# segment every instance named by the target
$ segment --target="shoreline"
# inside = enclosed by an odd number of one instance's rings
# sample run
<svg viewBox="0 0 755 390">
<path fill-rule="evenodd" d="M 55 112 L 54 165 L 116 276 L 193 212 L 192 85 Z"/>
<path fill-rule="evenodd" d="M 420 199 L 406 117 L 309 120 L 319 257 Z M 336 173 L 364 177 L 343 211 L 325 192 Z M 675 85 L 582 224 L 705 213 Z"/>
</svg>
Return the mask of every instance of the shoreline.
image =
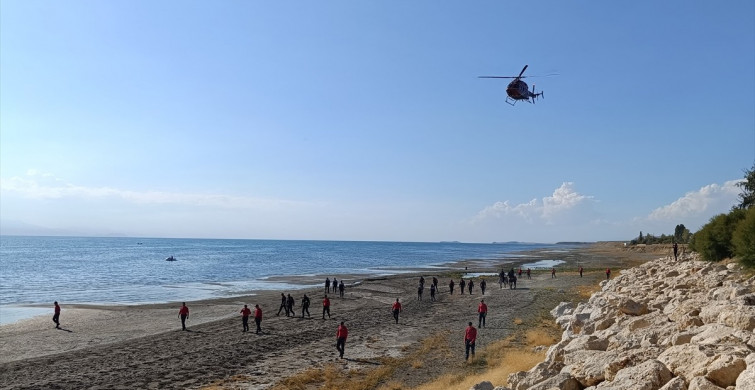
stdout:
<svg viewBox="0 0 755 390">
<path fill-rule="evenodd" d="M 570 249 L 559 249 L 545 248 L 526 250 L 505 254 L 501 258 L 481 259 L 472 258 L 449 262 L 441 262 L 418 266 L 394 267 L 371 267 L 370 272 L 346 274 L 341 275 L 347 280 L 354 281 L 351 285 L 375 278 L 391 277 L 427 273 L 443 273 L 461 271 L 460 267 L 473 267 L 488 270 L 505 265 L 519 264 L 533 257 L 532 253 L 543 254 L 561 254 L 582 246 L 593 245 L 598 243 L 560 243 Z M 211 302 L 216 300 L 237 299 L 252 297 L 272 291 L 302 291 L 316 288 L 323 283 L 324 278 L 333 276 L 328 274 L 295 274 L 291 275 L 277 275 L 267 276 L 242 283 L 269 285 L 269 288 L 250 289 L 226 296 L 190 298 L 185 302 L 198 303 Z M 51 303 L 16 303 L 0 305 L 0 328 L 27 320 L 34 319 L 38 320 L 49 315 L 43 309 L 51 310 Z M 109 302 L 105 301 L 65 303 L 61 301 L 61 305 L 71 308 L 80 309 L 94 309 L 102 307 L 128 307 L 137 308 L 144 306 L 174 304 L 181 301 Z M 188 283 L 202 286 L 219 286 L 239 283 L 239 281 L 224 281 L 215 283 Z M 190 296 L 204 288 L 196 287 L 184 287 Z M 544 258 L 539 261 L 560 261 L 556 266 L 566 261 Z M 492 263 L 498 264 L 491 268 Z"/>
<path fill-rule="evenodd" d="M 11 388 L 60 387 L 103 386 L 114 383 L 133 388 L 165 387 L 170 388 L 194 388 L 241 374 L 257 388 L 269 388 L 279 380 L 311 367 L 335 364 L 348 370 L 371 368 L 380 357 L 404 355 L 411 346 L 434 332 L 460 332 L 468 321 L 476 321 L 476 305 L 481 297 L 478 290 L 475 295 L 449 295 L 446 286 L 449 275 L 458 280 L 460 273 L 494 271 L 500 262 L 477 267 L 472 263 L 459 262 L 459 269 L 423 271 L 422 275 L 439 275 L 439 301 L 430 303 L 427 291 L 422 302 L 416 300 L 416 274 L 405 274 L 368 279 L 347 288 L 345 298 L 333 298 L 333 319 L 320 320 L 320 302 L 324 287 L 301 290 L 294 293 L 298 315 L 300 293 L 312 294 L 311 319 L 275 317 L 280 291 L 263 291 L 257 295 L 214 299 L 187 303 L 191 310 L 188 332 L 180 332 L 176 302 L 135 306 L 111 306 L 79 308 L 64 306 L 60 324 L 69 331 L 55 330 L 49 318 L 45 317 L 0 327 L 0 347 L 4 352 L 0 365 L 0 382 Z M 636 255 L 615 256 L 619 251 L 610 245 L 594 244 L 573 249 L 563 254 L 565 262 L 557 279 L 551 279 L 548 271 L 534 271 L 532 281 L 522 281 L 518 290 L 499 289 L 492 277 L 488 279 L 489 294 L 484 297 L 492 308 L 487 321 L 492 324 L 481 333 L 480 347 L 508 336 L 518 327 L 513 318 L 528 319 L 553 308 L 564 296 L 563 290 L 580 283 L 592 283 L 603 278 L 598 270 L 608 264 L 615 268 Z M 263 308 L 263 335 L 242 334 L 238 312 L 242 305 L 260 303 Z M 337 321 L 346 321 L 351 331 L 347 348 L 347 359 L 339 361 L 331 344 Z M 437 376 L 439 369 L 458 366 L 458 358 L 448 362 L 420 369 L 402 380 L 418 384 Z M 389 307 L 395 297 L 400 297 L 405 306 L 400 323 L 393 325 Z M 584 280 L 577 280 L 572 269 L 578 263 L 589 269 Z M 519 260 L 529 261 L 533 257 L 550 258 L 552 254 L 535 250 Z"/>
</svg>

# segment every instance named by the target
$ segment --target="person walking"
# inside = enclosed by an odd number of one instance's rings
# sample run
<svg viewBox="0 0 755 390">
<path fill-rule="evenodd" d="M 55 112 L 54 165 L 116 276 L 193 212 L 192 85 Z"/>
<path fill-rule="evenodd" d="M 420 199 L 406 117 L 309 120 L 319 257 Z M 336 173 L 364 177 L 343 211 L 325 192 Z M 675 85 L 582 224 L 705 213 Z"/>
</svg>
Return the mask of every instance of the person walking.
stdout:
<svg viewBox="0 0 755 390">
<path fill-rule="evenodd" d="M 59 319 L 61 311 L 61 309 L 57 301 L 55 301 L 54 304 L 54 314 L 52 319 L 55 324 L 56 324 L 55 328 L 60 330 L 60 324 Z"/>
<path fill-rule="evenodd" d="M 606 277 L 608 281 L 610 278 L 611 271 L 610 268 L 607 268 L 606 271 Z"/>
<path fill-rule="evenodd" d="M 255 304 L 254 318 L 256 326 L 256 334 L 262 333 L 261 332 L 262 311 L 258 304 Z"/>
<path fill-rule="evenodd" d="M 437 299 L 435 298 L 436 292 L 436 286 L 435 284 L 431 284 L 430 288 L 430 292 L 431 302 L 433 302 Z"/>
<path fill-rule="evenodd" d="M 252 313 L 250 309 L 249 309 L 247 305 L 244 305 L 240 312 L 242 317 L 242 324 L 243 328 L 242 332 L 246 332 L 249 330 L 248 321 L 249 317 Z"/>
<path fill-rule="evenodd" d="M 465 335 L 464 340 L 465 344 L 466 352 L 465 360 L 468 360 L 470 353 L 470 349 L 473 358 L 475 354 L 475 345 L 477 334 L 477 329 L 474 328 L 472 322 L 468 322 L 468 326 L 465 331 Z"/>
<path fill-rule="evenodd" d="M 439 292 L 438 287 L 438 279 L 435 277 L 432 278 L 432 283 L 435 287 L 436 291 Z"/>
<path fill-rule="evenodd" d="M 301 301 L 302 307 L 302 318 L 304 318 L 304 313 L 306 312 L 308 319 L 310 316 L 309 310 L 310 303 L 310 299 L 305 293 Z"/>
<path fill-rule="evenodd" d="M 531 279 L 531 270 L 529 267 L 526 271 L 527 279 Z"/>
<path fill-rule="evenodd" d="M 485 294 L 486 284 L 486 283 L 485 279 L 482 279 L 480 283 L 480 288 L 483 296 Z"/>
<path fill-rule="evenodd" d="M 514 289 L 516 289 L 517 278 L 515 274 L 512 273 L 509 278 L 509 288 L 513 290 Z"/>
<path fill-rule="evenodd" d="M 552 267 L 552 273 L 551 271 L 552 278 L 556 278 L 556 272 L 555 267 Z"/>
<path fill-rule="evenodd" d="M 336 293 L 337 292 L 338 282 L 334 276 L 332 284 L 332 293 Z"/>
<path fill-rule="evenodd" d="M 470 280 L 467 285 L 468 287 L 469 294 L 472 295 L 473 289 L 474 284 L 472 280 Z"/>
<path fill-rule="evenodd" d="M 673 244 L 673 252 L 675 260 L 675 261 L 678 260 L 678 245 L 675 241 Z"/>
<path fill-rule="evenodd" d="M 399 320 L 399 315 L 402 310 L 402 306 L 400 302 L 399 303 L 399 298 L 396 298 L 396 300 L 394 304 L 393 302 L 392 309 L 393 316 L 394 318 L 397 325 Z"/>
<path fill-rule="evenodd" d="M 331 317 L 330 310 L 330 301 L 327 296 L 326 294 L 322 302 L 323 306 L 323 310 L 322 319 L 325 319 L 325 314 L 327 313 L 329 319 Z"/>
<path fill-rule="evenodd" d="M 343 320 L 338 327 L 336 334 L 337 340 L 336 347 L 339 352 L 339 357 L 342 359 L 345 351 L 345 344 L 348 334 L 348 330 L 345 325 Z"/>
<path fill-rule="evenodd" d="M 287 303 L 287 298 L 284 293 L 281 293 L 281 301 L 278 312 L 277 312 L 276 316 L 278 316 L 280 315 L 281 311 L 285 311 L 287 316 L 288 316 Z"/>
<path fill-rule="evenodd" d="M 340 281 L 339 288 L 339 292 L 340 298 L 344 298 L 345 285 L 343 279 Z"/>
<path fill-rule="evenodd" d="M 294 309 L 295 303 L 295 299 L 291 296 L 290 292 L 287 297 L 286 308 L 286 315 L 288 316 L 295 317 L 295 313 Z"/>
<path fill-rule="evenodd" d="M 478 306 L 478 328 L 485 327 L 486 316 L 487 314 L 488 309 L 486 304 L 484 303 L 484 299 L 481 299 L 481 300 Z"/>
<path fill-rule="evenodd" d="M 455 287 L 455 282 L 452 280 L 450 280 L 449 285 L 449 290 L 451 295 L 453 295 L 454 285 Z"/>
<path fill-rule="evenodd" d="M 462 296 L 464 293 L 466 283 L 465 282 L 463 278 L 461 279 L 460 280 L 460 290 Z"/>
<path fill-rule="evenodd" d="M 424 287 L 425 280 L 423 276 L 420 276 L 419 283 L 420 285 Z"/>
<path fill-rule="evenodd" d="M 418 300 L 420 301 L 422 300 L 423 290 L 424 288 L 422 284 L 421 283 L 418 287 L 417 291 L 418 295 Z"/>
<path fill-rule="evenodd" d="M 182 330 L 186 331 L 186 320 L 188 319 L 189 315 L 189 308 L 187 307 L 185 302 L 183 302 L 178 314 L 182 324 Z"/>
<path fill-rule="evenodd" d="M 330 292 L 330 287 L 331 283 L 330 279 L 326 277 L 325 286 L 325 292 L 326 294 Z"/>
<path fill-rule="evenodd" d="M 583 277 L 583 268 L 584 267 L 580 266 L 579 271 L 580 278 Z"/>
</svg>

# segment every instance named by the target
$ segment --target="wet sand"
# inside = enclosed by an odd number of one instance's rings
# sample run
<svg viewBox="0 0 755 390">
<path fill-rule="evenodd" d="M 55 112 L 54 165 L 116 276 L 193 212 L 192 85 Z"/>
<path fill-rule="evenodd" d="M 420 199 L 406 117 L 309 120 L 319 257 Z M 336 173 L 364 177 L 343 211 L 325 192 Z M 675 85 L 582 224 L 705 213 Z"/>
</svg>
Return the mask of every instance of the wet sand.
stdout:
<svg viewBox="0 0 755 390">
<path fill-rule="evenodd" d="M 344 298 L 331 294 L 331 318 L 322 319 L 322 299 L 325 288 L 294 291 L 297 317 L 276 316 L 281 292 L 263 292 L 250 296 L 187 303 L 191 310 L 187 331 L 182 331 L 177 316 L 179 303 L 152 305 L 100 307 L 90 306 L 72 307 L 63 305 L 60 329 L 55 329 L 50 317 L 38 318 L 0 327 L 0 388 L 198 388 L 230 377 L 242 377 L 243 388 L 266 389 L 286 377 L 306 369 L 334 363 L 345 369 L 373 368 L 382 356 L 400 356 L 422 339 L 437 331 L 449 331 L 461 340 L 467 321 L 477 323 L 476 307 L 482 297 L 477 285 L 473 295 L 448 294 L 448 281 L 464 272 L 496 272 L 500 270 L 499 262 L 472 262 L 455 264 L 454 270 L 423 273 L 428 288 L 433 276 L 438 276 L 440 289 L 436 302 L 430 302 L 429 288 L 425 289 L 422 302 L 417 300 L 418 273 L 360 280 L 348 284 Z M 514 318 L 528 319 L 545 313 L 567 297 L 568 292 L 578 285 L 593 285 L 603 278 L 605 267 L 626 268 L 652 258 L 658 258 L 659 254 L 628 252 L 614 243 L 605 243 L 581 247 L 555 255 L 546 251 L 534 251 L 517 260 L 523 264 L 541 259 L 561 258 L 567 262 L 557 267 L 557 278 L 551 278 L 550 270 L 536 271 L 531 280 L 521 279 L 516 290 L 500 289 L 495 278 L 487 278 L 488 288 L 484 298 L 489 307 L 486 327 L 480 330 L 478 348 L 512 334 L 516 329 Z M 260 304 L 263 310 L 262 334 L 255 334 L 253 320 L 250 325 L 252 332 L 243 334 L 239 312 L 243 304 Z M 445 369 L 459 363 L 455 358 L 399 378 L 412 386 L 431 379 Z M 344 320 L 350 331 L 346 347 L 346 359 L 339 359 L 335 347 L 335 329 Z M 395 324 L 389 308 L 398 297 L 405 306 L 399 324 Z M 311 296 L 310 318 L 301 318 L 300 298 L 304 292 Z M 586 268 L 585 277 L 580 279 L 576 271 L 579 264 Z M 463 353 L 463 344 L 459 340 L 459 358 Z M 346 280 L 358 280 L 347 275 Z"/>
</svg>

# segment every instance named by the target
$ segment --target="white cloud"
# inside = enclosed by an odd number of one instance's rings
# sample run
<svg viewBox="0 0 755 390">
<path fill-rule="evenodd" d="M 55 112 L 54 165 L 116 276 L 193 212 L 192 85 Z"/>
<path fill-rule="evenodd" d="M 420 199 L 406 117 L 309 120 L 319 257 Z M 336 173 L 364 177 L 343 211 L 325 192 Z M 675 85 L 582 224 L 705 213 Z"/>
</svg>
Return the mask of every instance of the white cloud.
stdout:
<svg viewBox="0 0 755 390">
<path fill-rule="evenodd" d="M 256 209 L 285 208 L 306 203 L 297 201 L 216 194 L 166 192 L 164 191 L 136 191 L 107 187 L 86 187 L 64 182 L 49 174 L 41 173 L 35 170 L 28 170 L 28 178 L 14 177 L 7 179 L 0 179 L 0 192 L 14 193 L 29 199 L 63 199 L 67 198 L 76 199 L 118 199 L 137 204 L 168 204 L 225 208 Z"/>
<path fill-rule="evenodd" d="M 654 210 L 648 215 L 647 220 L 652 221 L 676 221 L 703 216 L 707 218 L 713 215 L 727 211 L 736 203 L 738 195 L 742 190 L 736 185 L 743 180 L 726 181 L 723 185 L 711 184 L 703 187 L 696 191 L 692 191 L 687 193 L 683 196 L 670 204 L 660 207 Z"/>
<path fill-rule="evenodd" d="M 580 194 L 574 189 L 574 182 L 564 182 L 559 188 L 555 189 L 552 195 L 543 197 L 541 201 L 533 199 L 526 203 L 511 205 L 509 201 L 499 201 L 490 206 L 486 207 L 478 213 L 473 222 L 477 222 L 494 219 L 518 218 L 532 224 L 540 223 L 549 225 L 567 222 L 576 217 L 582 220 L 593 217 L 592 206 L 593 197 Z"/>
</svg>

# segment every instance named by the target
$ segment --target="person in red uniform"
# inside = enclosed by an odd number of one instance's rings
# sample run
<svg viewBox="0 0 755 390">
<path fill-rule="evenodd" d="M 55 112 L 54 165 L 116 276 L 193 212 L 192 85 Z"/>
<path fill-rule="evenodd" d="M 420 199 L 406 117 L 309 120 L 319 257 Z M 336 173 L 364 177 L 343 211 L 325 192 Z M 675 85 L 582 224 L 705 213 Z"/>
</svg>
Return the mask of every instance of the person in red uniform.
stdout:
<svg viewBox="0 0 755 390">
<path fill-rule="evenodd" d="M 478 328 L 481 327 L 485 327 L 486 316 L 488 309 L 486 304 L 484 303 L 484 299 L 481 299 L 481 300 L 478 306 L 478 312 L 479 316 L 478 321 Z"/>
<path fill-rule="evenodd" d="M 396 324 L 398 324 L 399 316 L 399 314 L 402 310 L 402 306 L 400 302 L 398 297 L 395 302 L 392 306 L 392 310 L 394 318 L 395 318 Z"/>
<path fill-rule="evenodd" d="M 262 311 L 258 304 L 255 305 L 254 318 L 256 326 L 256 334 L 259 334 L 261 331 Z"/>
<path fill-rule="evenodd" d="M 59 329 L 60 327 L 59 318 L 61 310 L 60 306 L 59 306 L 57 301 L 55 301 L 54 304 L 54 315 L 52 321 L 56 324 L 56 328 Z"/>
<path fill-rule="evenodd" d="M 247 305 L 244 305 L 240 312 L 242 316 L 242 322 L 243 328 L 242 332 L 247 332 L 249 328 L 248 325 L 248 320 L 251 313 L 251 311 L 248 307 Z"/>
<path fill-rule="evenodd" d="M 322 302 L 323 306 L 323 311 L 322 318 L 325 319 L 325 314 L 327 313 L 329 319 L 331 317 L 330 312 L 330 301 L 327 296 L 326 294 Z"/>
<path fill-rule="evenodd" d="M 336 334 L 337 340 L 336 347 L 339 352 L 339 357 L 342 359 L 345 351 L 345 344 L 348 334 L 348 330 L 345 325 L 343 320 L 338 327 Z"/>
<path fill-rule="evenodd" d="M 611 278 L 610 277 L 611 272 L 610 268 L 607 268 L 606 270 L 606 274 L 607 280 Z"/>
<path fill-rule="evenodd" d="M 185 302 L 183 302 L 178 314 L 182 324 L 182 330 L 186 331 L 186 325 L 185 323 L 189 316 L 189 310 Z"/>
<path fill-rule="evenodd" d="M 464 338 L 466 350 L 466 355 L 465 360 L 468 360 L 471 349 L 471 353 L 474 357 L 475 353 L 475 345 L 477 333 L 477 329 L 473 328 L 472 322 L 469 322 L 467 327 L 465 331 L 465 336 Z"/>
<path fill-rule="evenodd" d="M 581 266 L 580 265 L 579 272 L 580 277 L 583 277 L 583 267 Z"/>
</svg>

